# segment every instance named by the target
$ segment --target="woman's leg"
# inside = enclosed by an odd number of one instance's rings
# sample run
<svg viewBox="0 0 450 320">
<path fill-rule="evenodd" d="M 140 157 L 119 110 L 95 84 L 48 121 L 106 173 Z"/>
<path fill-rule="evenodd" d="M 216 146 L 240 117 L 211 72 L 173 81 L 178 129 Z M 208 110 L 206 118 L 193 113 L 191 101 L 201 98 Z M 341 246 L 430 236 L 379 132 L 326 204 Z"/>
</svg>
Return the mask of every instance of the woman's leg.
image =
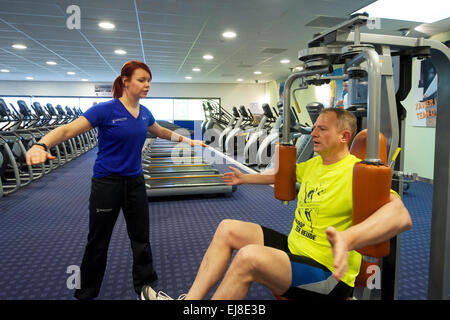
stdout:
<svg viewBox="0 0 450 320">
<path fill-rule="evenodd" d="M 153 267 L 152 253 L 149 238 L 149 209 L 144 177 L 142 176 L 136 178 L 128 178 L 126 184 L 126 197 L 124 201 L 123 211 L 126 222 L 128 234 L 130 239 L 133 256 L 133 282 L 136 293 L 140 294 L 143 286 L 149 284 L 157 279 L 157 275 Z"/>
<path fill-rule="evenodd" d="M 89 201 L 89 227 L 88 242 L 86 246 L 80 270 L 81 282 L 81 288 L 76 290 L 74 296 L 79 299 L 92 299 L 98 296 L 106 267 L 108 247 L 110 240 L 120 209 L 121 184 L 116 181 L 105 178 L 100 179 L 92 178 L 91 193 Z"/>
</svg>

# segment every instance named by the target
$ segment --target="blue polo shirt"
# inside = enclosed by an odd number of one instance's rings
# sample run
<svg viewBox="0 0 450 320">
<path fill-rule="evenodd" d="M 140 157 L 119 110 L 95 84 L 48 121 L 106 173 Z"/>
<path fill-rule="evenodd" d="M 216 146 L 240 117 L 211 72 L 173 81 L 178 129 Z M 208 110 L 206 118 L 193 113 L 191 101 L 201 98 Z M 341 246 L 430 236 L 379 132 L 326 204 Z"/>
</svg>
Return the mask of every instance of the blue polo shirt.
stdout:
<svg viewBox="0 0 450 320">
<path fill-rule="evenodd" d="M 101 178 L 109 175 L 132 176 L 137 176 L 142 174 L 142 166 L 141 159 L 142 149 L 147 136 L 148 127 L 154 124 L 155 120 L 151 112 L 145 107 L 140 104 L 140 111 L 137 118 L 130 114 L 119 99 L 114 99 L 109 101 L 97 104 L 88 109 L 83 115 L 90 123 L 94 127 L 98 127 L 98 152 L 94 167 L 94 178 Z"/>
</svg>

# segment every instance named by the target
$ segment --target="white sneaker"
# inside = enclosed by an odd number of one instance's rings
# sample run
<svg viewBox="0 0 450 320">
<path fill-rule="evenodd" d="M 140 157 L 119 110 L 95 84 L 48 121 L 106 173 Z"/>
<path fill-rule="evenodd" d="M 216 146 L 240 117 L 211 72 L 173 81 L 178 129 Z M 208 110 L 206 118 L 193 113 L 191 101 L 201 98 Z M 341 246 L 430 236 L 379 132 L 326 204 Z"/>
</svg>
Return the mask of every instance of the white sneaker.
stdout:
<svg viewBox="0 0 450 320">
<path fill-rule="evenodd" d="M 141 300 L 174 300 L 173 298 L 168 295 L 164 292 L 160 291 L 158 293 L 151 288 L 151 286 L 147 285 L 142 288 L 141 295 Z M 184 300 L 186 296 L 186 294 L 182 294 L 175 300 Z"/>
</svg>

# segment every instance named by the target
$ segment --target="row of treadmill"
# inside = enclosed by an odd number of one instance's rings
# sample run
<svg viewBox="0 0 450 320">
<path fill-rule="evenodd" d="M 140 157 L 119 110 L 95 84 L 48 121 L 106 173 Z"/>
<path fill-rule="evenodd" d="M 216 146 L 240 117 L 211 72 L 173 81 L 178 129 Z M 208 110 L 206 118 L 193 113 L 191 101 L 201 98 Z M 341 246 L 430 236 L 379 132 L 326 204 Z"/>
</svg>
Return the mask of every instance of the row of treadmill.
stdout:
<svg viewBox="0 0 450 320">
<path fill-rule="evenodd" d="M 6 196 L 24 187 L 61 167 L 97 146 L 97 139 L 96 130 L 94 129 L 54 146 L 50 151 L 56 158 L 45 163 L 31 166 L 26 164 L 26 152 L 33 144 L 50 131 L 59 126 L 69 123 L 79 117 L 82 113 L 79 108 L 62 107 L 60 104 L 55 107 L 51 104 L 43 106 L 38 102 L 31 103 L 31 107 L 23 100 L 18 100 L 16 106 L 12 103 L 8 104 L 0 97 L 0 197 Z"/>
<path fill-rule="evenodd" d="M 242 105 L 238 108 L 233 106 L 231 114 L 222 108 L 213 100 L 204 102 L 203 106 L 205 114 L 205 120 L 202 124 L 202 130 L 205 141 L 209 145 L 251 168 L 258 171 L 273 167 L 275 162 L 274 154 L 276 145 L 280 138 L 283 127 L 283 106 L 280 101 L 275 107 L 271 107 L 267 104 L 262 105 L 262 115 L 257 119 L 248 108 Z M 305 161 L 313 156 L 313 143 L 310 134 L 312 130 L 311 124 L 315 122 L 320 112 L 324 107 L 322 103 L 314 102 L 305 106 L 312 123 L 301 123 L 299 119 L 300 108 L 293 106 L 289 109 L 291 113 L 290 134 L 290 139 L 297 148 L 297 163 Z"/>
<path fill-rule="evenodd" d="M 29 105 L 23 100 L 18 100 L 16 104 L 12 103 L 7 103 L 0 97 L 0 198 L 11 194 L 61 167 L 97 146 L 97 132 L 95 128 L 85 133 L 54 146 L 49 152 L 57 158 L 40 165 L 26 165 L 26 152 L 47 133 L 57 127 L 71 122 L 83 114 L 80 109 L 48 104 L 42 105 L 38 102 L 34 102 Z M 146 184 L 148 197 L 171 196 L 199 194 L 222 194 L 234 192 L 237 188 L 225 185 L 219 171 L 202 158 L 202 147 L 193 148 L 185 144 L 180 144 L 158 139 L 149 134 L 142 153 L 142 162 Z M 174 130 L 180 127 L 165 121 L 158 121 L 160 125 Z"/>
</svg>

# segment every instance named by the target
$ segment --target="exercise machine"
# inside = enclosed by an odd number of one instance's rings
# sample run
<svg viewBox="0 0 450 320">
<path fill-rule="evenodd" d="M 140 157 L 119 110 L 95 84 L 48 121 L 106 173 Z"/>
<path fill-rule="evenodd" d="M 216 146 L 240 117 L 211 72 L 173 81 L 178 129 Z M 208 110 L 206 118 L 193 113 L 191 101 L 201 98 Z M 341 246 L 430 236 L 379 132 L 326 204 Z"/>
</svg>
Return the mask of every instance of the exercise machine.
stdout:
<svg viewBox="0 0 450 320">
<path fill-rule="evenodd" d="M 320 85 L 330 80 L 341 80 L 348 76 L 350 91 L 353 82 L 367 83 L 367 145 L 365 162 L 368 166 L 380 164 L 379 141 L 379 132 L 383 133 L 387 141 L 386 161 L 397 171 L 403 171 L 403 161 L 402 156 L 393 163 L 394 156 L 398 147 L 403 145 L 404 137 L 404 109 L 400 102 L 411 90 L 411 62 L 413 58 L 431 58 L 439 76 L 438 93 L 439 100 L 436 125 L 436 145 L 430 253 L 429 288 L 428 295 L 430 299 L 448 299 L 448 280 L 450 265 L 450 200 L 448 196 L 450 184 L 449 164 L 450 144 L 450 132 L 447 128 L 450 120 L 450 111 L 447 107 L 450 103 L 450 91 L 445 89 L 450 77 L 450 50 L 440 42 L 428 39 L 361 33 L 359 28 L 368 22 L 369 18 L 365 15 L 356 14 L 347 21 L 329 29 L 314 37 L 308 44 L 308 48 L 299 51 L 299 59 L 305 63 L 305 70 L 290 75 L 285 84 L 284 105 L 290 105 L 290 90 L 294 80 L 301 78 L 306 85 Z M 388 241 L 388 251 L 386 252 L 384 243 L 380 245 L 383 249 L 368 252 L 361 248 L 362 254 L 368 257 L 367 261 L 381 259 L 381 290 L 372 290 L 365 297 L 393 300 L 397 298 L 397 273 L 399 242 L 399 236 Z M 393 57 L 398 57 L 400 82 L 396 97 L 393 76 Z M 328 76 L 334 64 L 344 64 L 344 77 Z M 282 145 L 289 147 L 289 129 L 287 125 L 283 130 L 283 138 Z M 403 184 L 394 182 L 391 187 L 401 195 Z M 284 113 L 284 123 L 289 123 L 289 113 Z M 349 95 L 350 102 L 352 106 L 352 95 Z"/>
<path fill-rule="evenodd" d="M 270 130 L 272 125 L 276 122 L 277 119 L 273 112 L 271 107 L 267 103 L 262 105 L 263 112 L 263 116 L 260 121 L 257 128 L 254 132 L 250 133 L 244 149 L 244 163 L 248 166 L 252 166 L 257 164 L 256 158 L 258 149 L 259 149 L 260 145 Z M 277 116 L 279 114 L 275 113 Z"/>
</svg>

